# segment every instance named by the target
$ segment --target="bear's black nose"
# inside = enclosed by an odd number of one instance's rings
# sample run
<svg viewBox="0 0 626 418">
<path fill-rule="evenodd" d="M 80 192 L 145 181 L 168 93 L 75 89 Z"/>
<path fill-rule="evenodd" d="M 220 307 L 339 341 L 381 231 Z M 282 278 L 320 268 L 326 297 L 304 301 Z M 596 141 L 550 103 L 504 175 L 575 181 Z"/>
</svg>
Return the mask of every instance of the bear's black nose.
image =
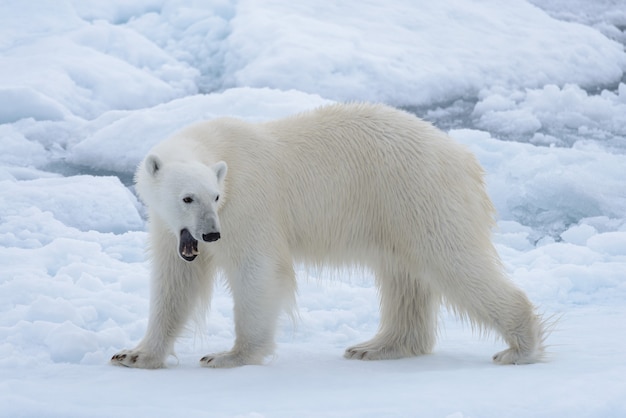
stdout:
<svg viewBox="0 0 626 418">
<path fill-rule="evenodd" d="M 220 239 L 220 233 L 218 232 L 210 232 L 212 233 L 204 234 L 202 235 L 202 239 L 206 242 L 212 242 L 217 240 Z"/>
</svg>

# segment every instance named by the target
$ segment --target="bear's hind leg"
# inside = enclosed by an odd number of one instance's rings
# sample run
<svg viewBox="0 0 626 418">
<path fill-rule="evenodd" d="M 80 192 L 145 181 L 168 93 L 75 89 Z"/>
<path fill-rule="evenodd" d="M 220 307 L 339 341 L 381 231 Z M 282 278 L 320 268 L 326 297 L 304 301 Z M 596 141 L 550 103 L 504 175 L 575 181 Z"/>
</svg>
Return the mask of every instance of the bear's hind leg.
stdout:
<svg viewBox="0 0 626 418">
<path fill-rule="evenodd" d="M 349 348 L 345 352 L 344 357 L 351 359 L 376 360 L 401 358 L 431 353 L 436 339 L 436 325 L 440 299 L 430 286 L 419 278 L 406 273 L 392 272 L 378 272 L 376 281 L 379 287 L 381 318 L 378 332 L 371 340 Z"/>
<path fill-rule="evenodd" d="M 442 293 L 450 305 L 460 314 L 467 317 L 475 325 L 498 331 L 510 348 L 493 355 L 493 361 L 499 364 L 525 364 L 540 361 L 543 355 L 544 326 L 534 307 L 522 290 L 518 288 L 502 273 L 501 269 L 491 257 L 474 257 L 464 264 L 450 263 L 456 266 L 462 266 L 462 271 L 452 271 L 448 267 L 441 277 Z"/>
</svg>

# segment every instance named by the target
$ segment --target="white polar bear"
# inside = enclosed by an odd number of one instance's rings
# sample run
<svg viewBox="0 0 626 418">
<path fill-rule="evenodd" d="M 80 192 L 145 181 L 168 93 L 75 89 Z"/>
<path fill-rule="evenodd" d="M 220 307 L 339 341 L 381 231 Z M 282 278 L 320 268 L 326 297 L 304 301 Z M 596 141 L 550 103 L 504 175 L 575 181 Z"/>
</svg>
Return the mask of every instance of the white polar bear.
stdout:
<svg viewBox="0 0 626 418">
<path fill-rule="evenodd" d="M 191 313 L 204 296 L 210 296 L 216 270 L 224 271 L 234 299 L 235 343 L 230 351 L 207 355 L 200 360 L 205 367 L 229 367 L 260 363 L 274 351 L 274 336 L 280 311 L 293 305 L 296 291 L 293 261 L 317 265 L 364 266 L 373 270 L 380 293 L 381 318 L 378 333 L 370 340 L 346 349 L 345 357 L 355 359 L 391 359 L 430 353 L 435 343 L 437 314 L 442 301 L 481 328 L 495 330 L 510 347 L 492 357 L 495 362 L 505 364 L 531 363 L 542 359 L 544 326 L 525 294 L 506 277 L 491 240 L 494 210 L 483 185 L 482 170 L 472 154 L 433 126 L 407 113 L 383 105 L 337 104 L 272 122 L 254 124 L 228 118 L 195 124 L 154 147 L 137 169 L 137 191 L 149 210 L 152 273 L 150 313 L 147 332 L 137 347 L 113 355 L 112 364 L 145 368 L 161 368 Z"/>
</svg>

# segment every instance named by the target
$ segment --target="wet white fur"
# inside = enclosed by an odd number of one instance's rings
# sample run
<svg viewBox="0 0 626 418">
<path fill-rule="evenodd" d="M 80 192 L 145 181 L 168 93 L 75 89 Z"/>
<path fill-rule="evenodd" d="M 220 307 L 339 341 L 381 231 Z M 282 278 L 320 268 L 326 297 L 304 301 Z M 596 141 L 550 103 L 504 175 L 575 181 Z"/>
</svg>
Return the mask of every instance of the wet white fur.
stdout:
<svg viewBox="0 0 626 418">
<path fill-rule="evenodd" d="M 272 122 L 253 124 L 227 117 L 193 125 L 154 147 L 137 171 L 137 191 L 149 209 L 152 270 L 151 306 L 147 333 L 136 348 L 118 353 L 112 363 L 143 368 L 162 367 L 186 321 L 203 296 L 210 295 L 216 270 L 224 271 L 233 296 L 236 339 L 232 350 L 203 357 L 201 364 L 212 367 L 228 367 L 260 363 L 274 351 L 274 336 L 279 313 L 293 306 L 296 287 L 293 264 L 298 261 L 319 266 L 362 266 L 373 270 L 380 293 L 381 320 L 378 332 L 372 339 L 345 350 L 346 358 L 387 359 L 430 353 L 435 343 L 437 314 L 442 301 L 482 329 L 496 331 L 510 347 L 494 356 L 494 362 L 506 364 L 532 363 L 542 358 L 544 327 L 525 294 L 506 277 L 491 240 L 494 210 L 483 184 L 481 168 L 471 153 L 439 130 L 411 115 L 382 105 L 338 104 Z M 182 261 L 177 252 L 179 229 L 186 227 L 195 235 L 203 226 L 181 212 L 179 201 L 185 193 L 193 193 L 207 203 L 219 193 L 220 201 L 202 213 L 218 223 L 222 238 L 215 242 L 199 243 L 199 256 L 192 262 Z M 225 179 L 218 178 L 222 160 L 228 167 Z M 156 174 L 150 164 L 159 164 Z"/>
</svg>

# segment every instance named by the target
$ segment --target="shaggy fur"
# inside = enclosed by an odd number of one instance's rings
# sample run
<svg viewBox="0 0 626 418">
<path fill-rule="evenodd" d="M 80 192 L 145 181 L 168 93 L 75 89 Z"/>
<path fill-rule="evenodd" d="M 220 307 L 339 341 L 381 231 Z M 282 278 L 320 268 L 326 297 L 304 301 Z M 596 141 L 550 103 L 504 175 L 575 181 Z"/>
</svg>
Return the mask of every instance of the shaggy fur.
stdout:
<svg viewBox="0 0 626 418">
<path fill-rule="evenodd" d="M 137 347 L 114 355 L 113 364 L 146 368 L 162 367 L 194 306 L 211 291 L 216 269 L 224 272 L 233 295 L 236 339 L 232 350 L 203 357 L 200 364 L 211 367 L 228 367 L 260 363 L 274 351 L 274 338 L 279 312 L 294 305 L 296 287 L 293 262 L 316 265 L 361 266 L 373 270 L 380 293 L 381 320 L 378 333 L 370 340 L 346 349 L 345 357 L 355 359 L 390 359 L 430 353 L 435 345 L 437 312 L 443 301 L 480 328 L 496 331 L 510 347 L 492 357 L 500 364 L 532 363 L 542 358 L 544 327 L 526 296 L 506 277 L 491 240 L 494 210 L 483 184 L 481 168 L 472 154 L 431 125 L 407 113 L 380 105 L 332 105 L 277 121 L 257 124 L 226 118 L 195 124 L 156 146 L 138 168 L 136 177 L 138 193 L 149 209 L 152 276 L 150 316 L 147 333 Z M 213 242 L 202 241 L 208 235 L 221 237 Z M 193 203 L 185 203 L 185 197 L 192 197 Z"/>
</svg>

